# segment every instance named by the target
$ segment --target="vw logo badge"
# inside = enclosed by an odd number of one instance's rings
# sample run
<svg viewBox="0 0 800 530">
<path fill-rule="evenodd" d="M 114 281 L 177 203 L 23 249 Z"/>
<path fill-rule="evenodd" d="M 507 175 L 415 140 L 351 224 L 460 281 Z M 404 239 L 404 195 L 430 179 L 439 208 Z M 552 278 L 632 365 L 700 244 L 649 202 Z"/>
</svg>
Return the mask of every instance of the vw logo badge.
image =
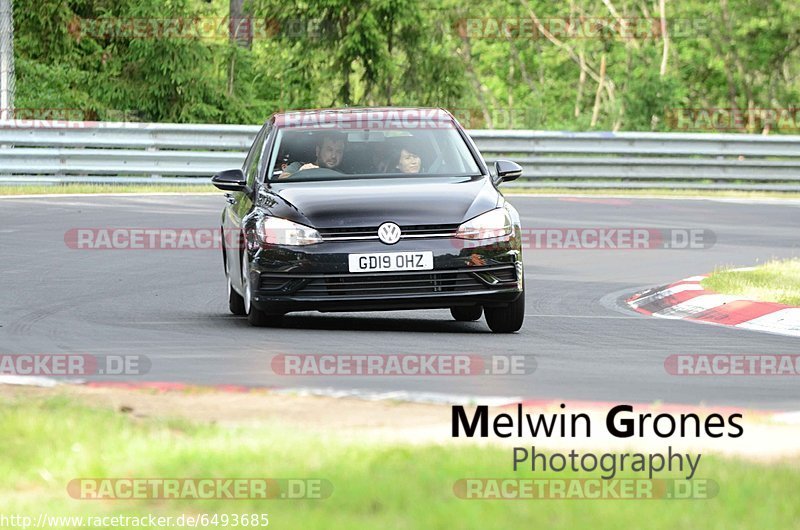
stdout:
<svg viewBox="0 0 800 530">
<path fill-rule="evenodd" d="M 401 231 L 399 226 L 392 222 L 387 222 L 380 225 L 378 229 L 378 237 L 384 244 L 391 245 L 397 243 L 401 236 Z"/>
</svg>

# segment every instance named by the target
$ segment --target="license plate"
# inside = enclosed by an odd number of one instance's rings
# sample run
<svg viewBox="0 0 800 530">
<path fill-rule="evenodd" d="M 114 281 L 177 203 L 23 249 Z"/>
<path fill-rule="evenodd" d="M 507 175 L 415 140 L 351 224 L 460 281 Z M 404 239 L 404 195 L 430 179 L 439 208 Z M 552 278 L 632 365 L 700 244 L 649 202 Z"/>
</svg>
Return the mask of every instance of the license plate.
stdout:
<svg viewBox="0 0 800 530">
<path fill-rule="evenodd" d="M 425 270 L 433 270 L 433 254 L 430 250 L 421 252 L 404 252 L 382 253 L 356 254 L 349 254 L 349 272 L 373 272 L 396 271 Z"/>
</svg>

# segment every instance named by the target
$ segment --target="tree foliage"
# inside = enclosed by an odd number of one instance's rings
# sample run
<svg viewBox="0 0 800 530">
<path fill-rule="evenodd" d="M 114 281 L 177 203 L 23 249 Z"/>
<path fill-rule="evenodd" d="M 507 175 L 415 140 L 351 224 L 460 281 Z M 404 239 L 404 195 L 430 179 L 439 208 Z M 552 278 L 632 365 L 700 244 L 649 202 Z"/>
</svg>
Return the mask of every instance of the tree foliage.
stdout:
<svg viewBox="0 0 800 530">
<path fill-rule="evenodd" d="M 329 106 L 418 105 L 447 107 L 469 120 L 468 126 L 582 130 L 667 130 L 675 128 L 674 108 L 796 108 L 800 91 L 800 4 L 789 0 L 666 0 L 663 33 L 660 0 L 585 0 L 579 3 L 542 0 L 498 0 L 482 5 L 443 0 L 245 0 L 244 11 L 252 16 L 253 40 L 250 48 L 237 46 L 225 36 L 229 0 L 17 0 L 15 10 L 18 107 L 81 109 L 94 118 L 176 122 L 259 123 L 275 110 Z M 156 32 L 98 30 L 132 21 Z M 623 29 L 639 24 L 641 34 L 631 35 Z M 218 30 L 193 33 L 185 28 L 202 27 Z"/>
</svg>

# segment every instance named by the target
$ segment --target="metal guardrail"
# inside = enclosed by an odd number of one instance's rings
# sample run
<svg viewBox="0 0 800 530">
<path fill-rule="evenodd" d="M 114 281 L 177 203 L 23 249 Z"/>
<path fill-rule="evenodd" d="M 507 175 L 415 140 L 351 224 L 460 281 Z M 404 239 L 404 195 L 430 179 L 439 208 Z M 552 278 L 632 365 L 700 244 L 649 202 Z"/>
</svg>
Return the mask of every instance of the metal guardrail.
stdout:
<svg viewBox="0 0 800 530">
<path fill-rule="evenodd" d="M 535 131 L 475 130 L 469 132 L 487 160 L 510 158 L 524 166 L 523 178 L 504 186 L 513 187 L 722 189 L 800 191 L 800 136 L 764 136 L 740 134 L 624 133 L 593 132 L 583 133 Z M 221 170 L 240 166 L 259 126 L 155 124 L 96 122 L 63 122 L 52 124 L 0 122 L 0 184 L 56 183 L 73 182 L 96 183 L 197 183 Z"/>
</svg>

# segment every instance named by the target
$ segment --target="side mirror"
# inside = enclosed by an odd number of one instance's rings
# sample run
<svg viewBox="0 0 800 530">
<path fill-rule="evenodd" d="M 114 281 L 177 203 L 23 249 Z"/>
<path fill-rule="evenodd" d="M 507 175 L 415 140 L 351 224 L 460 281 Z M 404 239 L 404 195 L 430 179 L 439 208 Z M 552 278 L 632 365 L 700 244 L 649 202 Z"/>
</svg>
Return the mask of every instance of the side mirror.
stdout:
<svg viewBox="0 0 800 530">
<path fill-rule="evenodd" d="M 513 161 L 505 160 L 498 160 L 494 163 L 498 181 L 503 182 L 513 181 L 522 175 L 522 167 Z"/>
<path fill-rule="evenodd" d="M 241 169 L 233 169 L 220 172 L 213 177 L 211 181 L 214 186 L 221 190 L 237 192 L 247 192 L 248 190 L 245 175 Z"/>
</svg>

